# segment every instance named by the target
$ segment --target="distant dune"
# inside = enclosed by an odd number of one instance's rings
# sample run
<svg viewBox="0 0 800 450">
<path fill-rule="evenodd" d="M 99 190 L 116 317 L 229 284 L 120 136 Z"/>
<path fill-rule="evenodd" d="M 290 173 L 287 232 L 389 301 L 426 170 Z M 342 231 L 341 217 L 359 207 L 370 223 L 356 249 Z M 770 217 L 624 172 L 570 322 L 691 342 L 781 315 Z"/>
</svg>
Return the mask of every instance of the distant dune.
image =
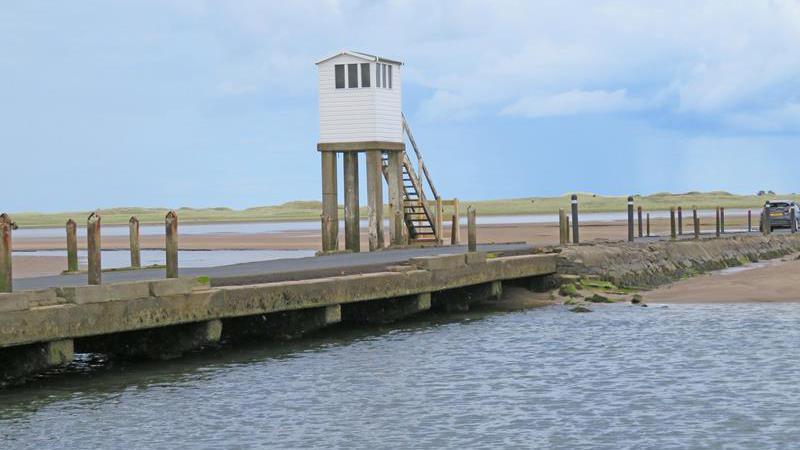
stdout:
<svg viewBox="0 0 800 450">
<path fill-rule="evenodd" d="M 321 201 L 293 201 L 278 205 L 262 206 L 239 210 L 224 207 L 196 208 L 185 207 L 177 209 L 181 221 L 198 223 L 309 220 L 318 220 L 321 210 Z M 695 207 L 707 209 L 719 206 L 729 208 L 759 208 L 766 200 L 775 198 L 800 200 L 797 194 L 737 195 L 720 191 L 706 193 L 690 192 L 681 194 L 661 193 L 635 197 L 636 204 L 647 210 L 665 210 L 672 206 Z M 465 214 L 467 205 L 473 205 L 481 215 L 510 215 L 555 213 L 560 208 L 568 209 L 570 193 L 557 197 L 533 197 L 509 199 L 470 201 L 461 199 L 462 208 L 461 213 Z M 142 223 L 161 223 L 168 208 L 119 207 L 99 210 L 105 224 L 126 224 L 131 216 L 137 216 Z M 63 226 L 70 217 L 81 223 L 89 215 L 89 211 L 47 213 L 27 212 L 13 213 L 12 216 L 21 227 Z M 589 212 L 625 211 L 627 195 L 614 196 L 586 193 L 578 193 L 581 211 Z M 366 209 L 362 208 L 362 217 L 366 218 Z"/>
</svg>

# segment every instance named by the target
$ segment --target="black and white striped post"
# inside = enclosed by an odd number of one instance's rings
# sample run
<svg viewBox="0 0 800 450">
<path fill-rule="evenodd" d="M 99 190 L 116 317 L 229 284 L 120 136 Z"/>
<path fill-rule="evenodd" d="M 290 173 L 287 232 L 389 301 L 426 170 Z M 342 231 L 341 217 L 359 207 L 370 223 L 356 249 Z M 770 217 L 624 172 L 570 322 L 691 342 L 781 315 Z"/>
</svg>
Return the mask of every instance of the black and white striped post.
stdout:
<svg viewBox="0 0 800 450">
<path fill-rule="evenodd" d="M 627 200 L 628 224 L 628 242 L 634 242 L 634 201 L 632 196 L 629 196 Z"/>
<path fill-rule="evenodd" d="M 571 195 L 571 204 L 572 226 L 572 239 L 574 244 L 579 244 L 580 241 L 579 236 L 579 229 L 578 206 L 578 198 L 576 194 Z"/>
</svg>

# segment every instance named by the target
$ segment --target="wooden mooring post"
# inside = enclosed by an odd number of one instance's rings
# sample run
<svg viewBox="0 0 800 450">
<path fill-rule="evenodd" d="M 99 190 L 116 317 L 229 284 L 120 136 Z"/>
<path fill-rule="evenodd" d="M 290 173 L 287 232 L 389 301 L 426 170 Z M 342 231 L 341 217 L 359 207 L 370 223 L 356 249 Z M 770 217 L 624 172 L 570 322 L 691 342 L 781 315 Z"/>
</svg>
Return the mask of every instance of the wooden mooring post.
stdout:
<svg viewBox="0 0 800 450">
<path fill-rule="evenodd" d="M 766 207 L 762 209 L 761 218 L 761 227 L 763 235 L 767 236 L 771 234 L 771 220 L 768 211 Z"/>
<path fill-rule="evenodd" d="M 752 210 L 750 209 L 748 209 L 747 216 L 747 230 L 749 232 L 747 233 L 752 232 Z"/>
<path fill-rule="evenodd" d="M 165 240 L 166 258 L 166 278 L 178 278 L 178 217 L 175 211 L 169 211 L 165 217 L 165 228 L 166 236 Z"/>
<path fill-rule="evenodd" d="M 649 211 L 646 215 L 646 236 L 649 237 L 651 236 L 651 226 L 650 219 L 650 215 Z"/>
<path fill-rule="evenodd" d="M 627 202 L 628 230 L 628 242 L 634 242 L 634 200 L 632 196 L 628 196 Z"/>
<path fill-rule="evenodd" d="M 129 220 L 129 238 L 130 260 L 130 264 L 131 268 L 141 268 L 140 232 L 140 221 L 135 217 L 131 217 Z"/>
<path fill-rule="evenodd" d="M 720 213 L 720 209 L 718 206 L 716 209 L 715 231 L 716 237 L 720 237 L 721 233 L 720 218 L 721 218 Z"/>
<path fill-rule="evenodd" d="M 694 231 L 694 238 L 697 240 L 701 239 L 700 238 L 700 221 L 698 215 L 697 208 L 693 206 L 692 216 Z"/>
<path fill-rule="evenodd" d="M 569 240 L 567 234 L 568 227 L 567 222 L 567 217 L 564 209 L 560 208 L 558 213 L 559 225 L 559 245 L 567 245 Z"/>
<path fill-rule="evenodd" d="M 12 231 L 16 226 L 12 219 L 5 213 L 0 214 L 0 293 L 10 293 L 13 289 L 12 264 Z"/>
<path fill-rule="evenodd" d="M 791 233 L 796 233 L 797 231 L 797 220 L 796 211 L 794 207 L 792 207 L 790 211 L 790 219 L 791 223 L 790 227 Z"/>
<path fill-rule="evenodd" d="M 677 227 L 678 235 L 681 236 L 683 235 L 683 211 L 681 206 L 677 206 Z"/>
<path fill-rule="evenodd" d="M 642 207 L 640 206 L 638 207 L 637 208 L 638 230 L 638 237 L 643 237 L 643 216 Z"/>
<path fill-rule="evenodd" d="M 719 208 L 720 214 L 720 233 L 723 234 L 725 233 L 725 210 L 724 206 Z"/>
<path fill-rule="evenodd" d="M 101 244 L 101 216 L 93 211 L 87 219 L 87 236 L 88 284 L 93 285 L 98 285 L 102 283 Z"/>
<path fill-rule="evenodd" d="M 459 226 L 459 218 L 457 214 L 453 214 L 451 217 L 451 227 L 450 244 L 454 246 L 459 244 L 458 240 L 459 230 L 458 232 Z"/>
<path fill-rule="evenodd" d="M 572 241 L 575 245 L 580 243 L 579 234 L 579 221 L 578 198 L 574 193 L 571 197 L 571 204 L 572 226 Z"/>
<path fill-rule="evenodd" d="M 468 221 L 468 252 L 477 252 L 477 241 L 476 218 L 476 210 L 470 206 L 467 211 Z"/>
<path fill-rule="evenodd" d="M 672 240 L 676 240 L 677 239 L 676 216 L 676 212 L 675 207 L 671 207 L 670 210 L 670 236 Z"/>
<path fill-rule="evenodd" d="M 69 219 L 66 223 L 66 233 L 67 255 L 67 272 L 78 272 L 79 270 L 78 250 L 77 237 L 77 224 L 73 219 Z"/>
</svg>

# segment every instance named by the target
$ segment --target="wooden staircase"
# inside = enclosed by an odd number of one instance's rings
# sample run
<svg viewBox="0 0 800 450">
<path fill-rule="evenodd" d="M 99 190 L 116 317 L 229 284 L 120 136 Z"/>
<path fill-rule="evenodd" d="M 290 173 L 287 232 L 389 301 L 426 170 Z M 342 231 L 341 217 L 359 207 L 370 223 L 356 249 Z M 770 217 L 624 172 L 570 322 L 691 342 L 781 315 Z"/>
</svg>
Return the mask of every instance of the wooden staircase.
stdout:
<svg viewBox="0 0 800 450">
<path fill-rule="evenodd" d="M 427 200 L 421 177 L 414 168 L 407 152 L 403 152 L 402 159 L 403 205 L 405 221 L 409 236 L 409 243 L 430 244 L 439 243 L 441 230 L 437 230 L 434 213 Z M 402 118 L 404 131 L 410 142 L 417 158 L 417 164 L 420 173 L 424 176 L 435 199 L 439 198 L 436 190 L 431 181 L 430 175 L 423 161 L 421 153 L 414 139 L 404 115 Z M 388 155 L 384 154 L 382 163 L 384 175 L 388 179 Z"/>
</svg>

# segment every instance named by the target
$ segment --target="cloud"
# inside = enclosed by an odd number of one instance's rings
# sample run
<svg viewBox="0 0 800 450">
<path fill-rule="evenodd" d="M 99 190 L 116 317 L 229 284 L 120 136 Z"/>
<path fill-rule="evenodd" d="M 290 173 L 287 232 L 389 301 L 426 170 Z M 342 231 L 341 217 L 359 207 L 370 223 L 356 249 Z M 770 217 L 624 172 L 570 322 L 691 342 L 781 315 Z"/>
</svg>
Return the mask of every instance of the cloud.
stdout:
<svg viewBox="0 0 800 450">
<path fill-rule="evenodd" d="M 531 118 L 636 111 L 658 117 L 671 116 L 678 123 L 693 122 L 744 131 L 766 130 L 777 116 L 784 131 L 800 131 L 800 124 L 780 110 L 788 103 L 800 103 L 800 2 L 793 0 L 702 0 L 679 0 L 655 3 L 632 0 L 601 0 L 587 3 L 580 0 L 547 0 L 443 1 L 399 0 L 368 2 L 352 0 L 303 1 L 280 3 L 244 0 L 235 2 L 192 2 L 187 14 L 221 22 L 220 36 L 236 36 L 231 47 L 220 49 L 232 58 L 222 68 L 220 86 L 245 86 L 309 96 L 315 95 L 313 60 L 338 49 L 349 48 L 391 56 L 405 61 L 404 82 L 424 87 L 429 94 L 419 102 L 419 117 L 428 120 L 458 120 L 481 115 L 517 115 Z"/>
<path fill-rule="evenodd" d="M 613 91 L 605 91 L 601 90 L 589 91 L 574 90 L 543 97 L 536 97 L 530 96 L 522 98 L 502 109 L 500 113 L 506 115 L 515 115 L 533 118 L 557 116 L 568 116 L 582 114 L 590 114 L 611 113 L 638 110 L 643 107 L 644 103 L 638 100 L 629 98 L 625 90 L 621 89 Z"/>
</svg>

